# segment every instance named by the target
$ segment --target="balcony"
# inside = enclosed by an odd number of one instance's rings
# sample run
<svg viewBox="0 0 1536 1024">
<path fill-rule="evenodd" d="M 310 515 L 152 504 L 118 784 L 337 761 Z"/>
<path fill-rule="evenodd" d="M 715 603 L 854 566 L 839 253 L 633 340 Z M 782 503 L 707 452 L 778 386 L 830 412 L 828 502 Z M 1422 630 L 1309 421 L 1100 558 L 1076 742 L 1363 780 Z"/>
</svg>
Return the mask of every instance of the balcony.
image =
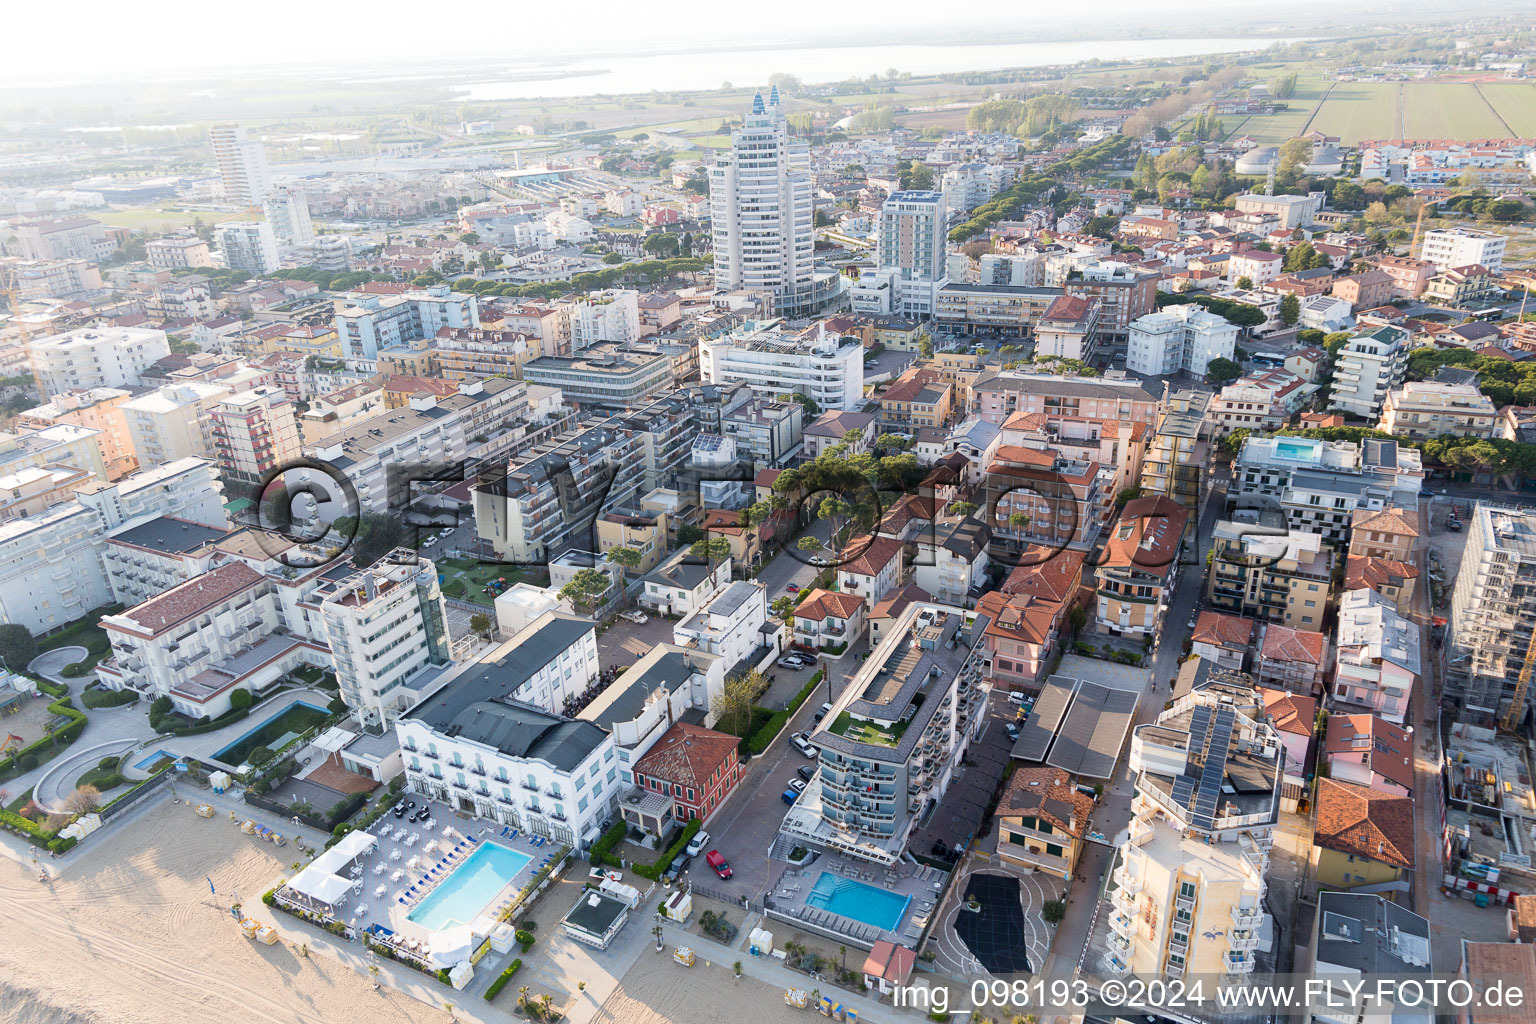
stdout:
<svg viewBox="0 0 1536 1024">
<path fill-rule="evenodd" d="M 515 806 L 516 802 L 512 797 L 505 795 L 497 795 L 495 798 L 496 802 L 509 806 Z"/>
<path fill-rule="evenodd" d="M 1246 930 L 1234 930 L 1229 938 L 1229 946 L 1231 950 L 1241 952 L 1256 950 L 1259 945 L 1259 938 L 1257 932 Z"/>
<path fill-rule="evenodd" d="M 483 766 L 477 765 L 470 768 L 470 771 L 475 775 L 483 777 L 487 775 L 486 769 Z"/>
<path fill-rule="evenodd" d="M 525 790 L 530 792 L 537 793 L 541 790 L 537 783 L 532 783 L 525 780 L 519 783 L 520 787 Z"/>
<path fill-rule="evenodd" d="M 1230 910 L 1230 914 L 1234 927 L 1241 929 L 1256 929 L 1262 926 L 1263 918 L 1262 912 L 1251 908 L 1245 908 L 1238 906 L 1233 906 Z"/>
<path fill-rule="evenodd" d="M 440 754 L 434 751 L 428 750 L 422 752 L 422 756 L 430 760 L 436 761 L 440 759 Z"/>
<path fill-rule="evenodd" d="M 468 783 L 462 780 L 455 779 L 450 783 L 454 788 L 462 790 L 468 790 L 469 788 Z"/>
</svg>

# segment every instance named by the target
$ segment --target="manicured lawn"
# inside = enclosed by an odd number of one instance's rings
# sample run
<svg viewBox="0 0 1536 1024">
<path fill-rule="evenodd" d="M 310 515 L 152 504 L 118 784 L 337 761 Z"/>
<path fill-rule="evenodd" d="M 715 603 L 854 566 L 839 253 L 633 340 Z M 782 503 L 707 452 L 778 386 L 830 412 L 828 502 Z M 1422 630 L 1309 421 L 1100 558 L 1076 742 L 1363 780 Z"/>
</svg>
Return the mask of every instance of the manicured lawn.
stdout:
<svg viewBox="0 0 1536 1024">
<path fill-rule="evenodd" d="M 844 711 L 837 716 L 829 730 L 835 734 L 863 743 L 894 748 L 898 746 L 907 726 L 907 721 L 899 721 L 890 729 L 883 728 L 865 720 L 854 720 L 848 711 Z"/>
<path fill-rule="evenodd" d="M 529 582 L 541 585 L 547 584 L 547 573 L 522 567 L 492 563 L 482 563 L 459 559 L 442 559 L 436 563 L 443 578 L 442 589 L 445 596 L 494 607 L 494 595 L 484 593 L 484 587 L 493 579 L 504 578 L 509 586 L 519 582 Z"/>
</svg>

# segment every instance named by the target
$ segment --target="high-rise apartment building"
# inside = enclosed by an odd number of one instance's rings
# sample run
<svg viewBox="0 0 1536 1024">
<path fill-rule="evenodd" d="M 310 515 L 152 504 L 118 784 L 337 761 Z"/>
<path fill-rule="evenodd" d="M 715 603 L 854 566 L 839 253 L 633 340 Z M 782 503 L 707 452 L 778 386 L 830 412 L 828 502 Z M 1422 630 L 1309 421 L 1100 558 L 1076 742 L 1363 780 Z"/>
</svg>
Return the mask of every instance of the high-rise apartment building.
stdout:
<svg viewBox="0 0 1536 1024">
<path fill-rule="evenodd" d="M 775 312 L 802 316 L 816 306 L 814 262 L 813 195 L 807 144 L 791 138 L 776 86 L 765 103 L 760 93 L 756 95 L 742 127 L 733 131 L 729 149 L 717 155 L 709 173 L 715 278 L 719 288 L 763 293 L 772 300 Z"/>
<path fill-rule="evenodd" d="M 264 149 L 260 141 L 250 139 L 243 127 L 237 124 L 219 124 L 211 127 L 210 134 L 214 156 L 222 182 L 224 197 L 229 204 L 255 207 L 262 203 L 271 187 L 271 180 Z"/>
<path fill-rule="evenodd" d="M 1173 306 L 1141 317 L 1130 323 L 1125 367 L 1136 373 L 1150 376 L 1175 374 L 1183 371 L 1203 380 L 1209 363 L 1218 358 L 1232 360 L 1239 328 L 1225 319 L 1194 304 Z"/>
<path fill-rule="evenodd" d="M 422 681 L 431 679 L 429 668 L 446 668 L 452 661 L 446 611 L 434 562 L 399 548 L 379 562 L 353 575 L 327 585 L 318 597 L 325 637 L 332 653 L 341 696 L 359 723 L 367 726 L 388 724 L 419 701 Z"/>
<path fill-rule="evenodd" d="M 1354 417 L 1375 420 L 1381 412 L 1388 392 L 1402 384 L 1407 371 L 1410 337 L 1407 331 L 1387 324 L 1362 331 L 1351 337 L 1338 354 L 1329 404 L 1329 408 Z"/>
<path fill-rule="evenodd" d="M 264 221 L 231 221 L 216 225 L 215 232 L 225 267 L 234 270 L 243 270 L 255 275 L 264 275 L 275 271 L 280 264 L 275 235 L 271 224 Z"/>
<path fill-rule="evenodd" d="M 1470 517 L 1467 540 L 1453 595 L 1445 664 L 1446 701 L 1460 698 L 1462 720 L 1486 727 L 1507 719 L 1516 727 L 1525 716 L 1531 701 L 1531 679 L 1536 662 L 1532 638 L 1536 633 L 1536 515 L 1529 510 L 1479 503 Z"/>
<path fill-rule="evenodd" d="M 301 189 L 289 186 L 271 189 L 263 203 L 264 214 L 277 240 L 288 245 L 298 245 L 312 240 L 314 236 L 307 197 Z"/>
<path fill-rule="evenodd" d="M 138 385 L 141 373 L 148 367 L 171 353 L 165 331 L 136 327 L 89 327 L 51 336 L 33 338 L 28 346 L 33 372 L 44 398 L 70 391 Z"/>
<path fill-rule="evenodd" d="M 892 193 L 882 206 L 878 231 L 877 256 L 878 273 L 888 274 L 892 283 L 892 312 L 904 316 L 925 318 L 932 315 L 938 290 L 946 284 L 946 230 L 947 214 L 944 193 L 937 191 L 906 190 Z"/>
<path fill-rule="evenodd" d="M 301 452 L 300 437 L 293 403 L 283 388 L 263 386 L 224 398 L 212 411 L 212 431 L 218 464 L 226 483 L 259 484 L 274 470 L 297 459 Z"/>
<path fill-rule="evenodd" d="M 122 406 L 128 434 L 140 465 L 144 467 L 164 464 L 186 458 L 214 459 L 212 409 L 232 391 L 226 386 L 195 381 L 177 385 L 168 385 L 131 399 Z"/>
<path fill-rule="evenodd" d="M 743 384 L 770 396 L 795 392 L 812 399 L 822 410 L 855 410 L 863 403 L 863 345 L 856 335 L 843 335 L 827 330 L 825 322 L 818 322 L 797 333 L 785 330 L 781 321 L 774 320 L 763 322 L 749 321 L 733 332 L 699 341 L 701 375 L 706 384 Z"/>
<path fill-rule="evenodd" d="M 1424 232 L 1419 258 L 1435 265 L 1437 270 L 1442 271 L 1474 265 L 1481 265 L 1496 274 L 1502 270 L 1507 240 L 1505 235 L 1459 227 Z"/>
</svg>

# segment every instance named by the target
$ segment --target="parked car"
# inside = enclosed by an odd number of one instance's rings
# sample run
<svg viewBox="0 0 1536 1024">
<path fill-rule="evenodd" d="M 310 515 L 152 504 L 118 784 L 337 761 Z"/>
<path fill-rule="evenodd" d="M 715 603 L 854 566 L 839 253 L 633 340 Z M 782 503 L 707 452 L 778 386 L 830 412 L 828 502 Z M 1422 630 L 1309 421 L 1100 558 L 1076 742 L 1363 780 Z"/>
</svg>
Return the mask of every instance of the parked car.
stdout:
<svg viewBox="0 0 1536 1024">
<path fill-rule="evenodd" d="M 798 593 L 801 589 L 799 585 L 792 583 L 786 585 L 785 590 L 790 593 Z"/>
<path fill-rule="evenodd" d="M 817 767 L 810 765 L 802 765 L 797 770 L 797 775 L 808 782 L 814 778 L 817 772 Z"/>
<path fill-rule="evenodd" d="M 1448 518 L 1445 524 L 1447 529 L 1453 532 L 1460 532 L 1462 528 L 1462 524 L 1460 520 L 1455 518 Z"/>
<path fill-rule="evenodd" d="M 781 667 L 792 670 L 800 670 L 808 666 L 809 662 L 800 656 L 791 654 L 783 656 L 776 660 L 775 664 Z"/>
<path fill-rule="evenodd" d="M 788 782 L 789 788 L 797 793 L 803 793 L 806 787 L 806 781 L 799 778 L 793 778 Z"/>
<path fill-rule="evenodd" d="M 665 885 L 670 885 L 676 882 L 681 873 L 686 862 L 681 857 L 673 862 L 666 872 L 662 875 L 661 880 Z"/>
<path fill-rule="evenodd" d="M 733 873 L 729 865 L 718 850 L 711 850 L 706 855 L 706 861 L 709 865 L 721 879 L 729 879 Z"/>
<path fill-rule="evenodd" d="M 638 625 L 648 623 L 648 616 L 641 612 L 636 610 L 631 610 L 620 613 L 619 617 L 624 620 Z"/>
<path fill-rule="evenodd" d="M 819 750 L 809 742 L 803 733 L 796 733 L 791 738 L 791 742 L 804 757 L 813 759 L 819 757 Z"/>
<path fill-rule="evenodd" d="M 797 800 L 799 793 L 793 789 L 786 789 L 781 794 L 781 798 L 786 804 L 793 805 Z"/>
<path fill-rule="evenodd" d="M 1019 736 L 1019 727 L 1013 722 L 1007 722 L 1005 725 L 1005 730 L 1010 740 L 1016 741 Z"/>
<path fill-rule="evenodd" d="M 820 722 L 832 709 L 832 704 L 825 701 L 813 716 L 815 722 Z"/>
<path fill-rule="evenodd" d="M 1009 691 L 1006 698 L 1015 705 L 1022 705 L 1026 696 L 1023 691 Z"/>
<path fill-rule="evenodd" d="M 1419 497 L 1432 498 L 1435 496 L 1435 492 L 1431 489 L 1427 487 L 1423 487 L 1419 493 Z"/>
<path fill-rule="evenodd" d="M 708 832 L 701 829 L 695 835 L 693 839 L 688 845 L 685 852 L 688 857 L 697 856 L 708 844 L 710 840 L 710 836 Z"/>
</svg>

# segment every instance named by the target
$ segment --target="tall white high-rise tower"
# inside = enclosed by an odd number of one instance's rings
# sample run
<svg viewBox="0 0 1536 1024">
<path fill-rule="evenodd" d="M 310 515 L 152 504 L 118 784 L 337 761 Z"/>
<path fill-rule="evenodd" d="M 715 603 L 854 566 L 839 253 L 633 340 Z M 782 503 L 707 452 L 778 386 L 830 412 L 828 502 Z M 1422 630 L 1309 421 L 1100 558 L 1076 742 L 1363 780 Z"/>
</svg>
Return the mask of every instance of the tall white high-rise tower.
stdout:
<svg viewBox="0 0 1536 1024">
<path fill-rule="evenodd" d="M 248 139 L 244 128 L 237 124 L 219 124 L 211 127 L 210 135 L 216 162 L 221 178 L 226 201 L 234 205 L 260 206 L 272 186 L 264 149 L 260 141 Z"/>
<path fill-rule="evenodd" d="M 776 314 L 795 316 L 810 312 L 817 303 L 814 267 L 813 197 L 807 144 L 791 139 L 776 86 L 766 102 L 758 92 L 742 127 L 733 131 L 730 150 L 717 155 L 709 177 L 716 283 L 723 289 L 767 292 L 772 295 Z"/>
</svg>

